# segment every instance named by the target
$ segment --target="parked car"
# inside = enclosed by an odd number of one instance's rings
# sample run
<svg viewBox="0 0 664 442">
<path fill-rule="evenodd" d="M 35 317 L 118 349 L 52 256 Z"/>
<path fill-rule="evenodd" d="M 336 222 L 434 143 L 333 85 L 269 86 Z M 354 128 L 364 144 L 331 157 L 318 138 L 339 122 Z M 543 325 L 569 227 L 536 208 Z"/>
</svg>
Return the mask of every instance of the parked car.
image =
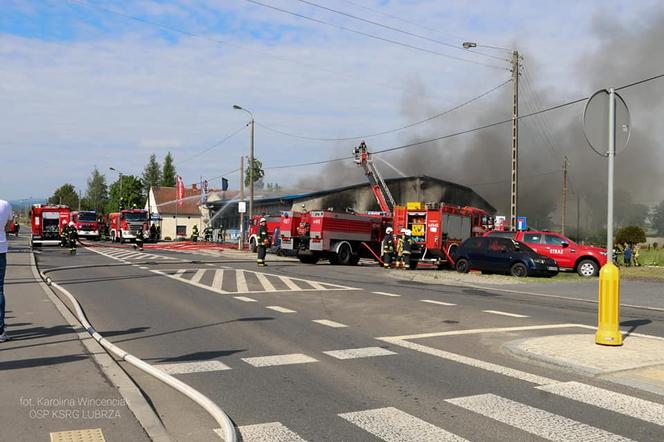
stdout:
<svg viewBox="0 0 664 442">
<path fill-rule="evenodd" d="M 605 249 L 577 244 L 564 236 L 556 233 L 543 231 L 491 231 L 484 236 L 508 238 L 525 243 L 536 252 L 555 260 L 561 271 L 576 271 L 580 276 L 587 277 L 597 276 L 601 267 L 607 262 L 607 254 Z"/>
<path fill-rule="evenodd" d="M 466 273 L 472 269 L 479 270 L 485 273 L 501 273 L 510 274 L 516 277 L 534 276 L 538 275 L 548 277 L 557 276 L 559 269 L 554 259 L 539 254 L 523 243 L 507 238 L 485 236 L 468 238 L 456 250 L 454 258 L 457 272 Z"/>
</svg>

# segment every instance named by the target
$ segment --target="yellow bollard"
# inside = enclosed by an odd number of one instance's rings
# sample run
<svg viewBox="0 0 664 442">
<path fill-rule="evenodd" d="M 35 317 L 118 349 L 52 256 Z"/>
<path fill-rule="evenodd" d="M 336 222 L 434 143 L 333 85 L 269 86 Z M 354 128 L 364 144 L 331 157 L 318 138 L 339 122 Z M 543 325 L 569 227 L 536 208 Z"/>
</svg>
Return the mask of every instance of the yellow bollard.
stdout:
<svg viewBox="0 0 664 442">
<path fill-rule="evenodd" d="M 622 335 L 619 328 L 619 295 L 620 289 L 619 268 L 610 262 L 607 262 L 600 271 L 599 278 L 599 295 L 598 318 L 598 327 L 595 338 L 596 344 L 604 345 L 617 346 L 622 345 Z"/>
</svg>

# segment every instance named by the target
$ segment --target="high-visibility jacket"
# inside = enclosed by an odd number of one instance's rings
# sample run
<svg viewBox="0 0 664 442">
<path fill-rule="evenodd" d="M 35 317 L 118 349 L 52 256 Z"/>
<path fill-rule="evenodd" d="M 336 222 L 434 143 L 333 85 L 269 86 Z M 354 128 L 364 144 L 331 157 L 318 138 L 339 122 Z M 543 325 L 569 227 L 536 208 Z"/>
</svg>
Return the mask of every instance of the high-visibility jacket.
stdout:
<svg viewBox="0 0 664 442">
<path fill-rule="evenodd" d="M 388 234 L 384 237 L 383 244 L 383 252 L 386 253 L 393 253 L 394 251 L 394 239 L 392 235 L 393 234 Z"/>
</svg>

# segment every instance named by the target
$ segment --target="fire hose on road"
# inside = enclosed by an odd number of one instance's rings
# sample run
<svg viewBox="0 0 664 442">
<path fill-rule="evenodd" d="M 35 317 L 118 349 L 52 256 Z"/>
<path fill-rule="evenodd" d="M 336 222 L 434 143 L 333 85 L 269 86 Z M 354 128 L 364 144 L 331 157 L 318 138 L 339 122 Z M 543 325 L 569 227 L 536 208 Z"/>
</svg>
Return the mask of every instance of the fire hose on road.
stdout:
<svg viewBox="0 0 664 442">
<path fill-rule="evenodd" d="M 220 426 L 225 442 L 236 442 L 240 440 L 237 428 L 229 417 L 221 408 L 205 395 L 176 378 L 132 355 L 123 350 L 101 336 L 88 321 L 80 305 L 76 299 L 68 290 L 56 283 L 46 274 L 67 268 L 56 268 L 38 272 L 47 285 L 56 289 L 66 296 L 74 307 L 77 318 L 86 330 L 88 334 L 107 350 L 128 363 L 157 379 L 188 397 L 208 412 Z"/>
</svg>

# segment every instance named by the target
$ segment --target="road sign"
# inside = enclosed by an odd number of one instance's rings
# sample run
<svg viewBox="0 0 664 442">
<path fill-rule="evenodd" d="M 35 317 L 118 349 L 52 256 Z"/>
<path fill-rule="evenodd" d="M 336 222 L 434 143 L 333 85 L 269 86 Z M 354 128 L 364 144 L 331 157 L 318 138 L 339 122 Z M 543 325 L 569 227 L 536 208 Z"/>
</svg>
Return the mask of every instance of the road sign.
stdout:
<svg viewBox="0 0 664 442">
<path fill-rule="evenodd" d="M 246 207 L 246 203 L 245 201 L 242 201 L 238 202 L 238 213 L 246 213 L 247 209 Z"/>
<path fill-rule="evenodd" d="M 517 217 L 516 224 L 517 226 L 517 230 L 522 231 L 527 229 L 527 218 L 525 217 Z"/>
<path fill-rule="evenodd" d="M 585 108 L 583 118 L 584 133 L 588 142 L 595 152 L 602 156 L 608 156 L 609 148 L 610 119 L 609 116 L 610 92 L 605 88 L 594 93 L 588 101 Z M 619 94 L 615 93 L 615 152 L 622 151 L 628 143 L 631 132 L 631 119 L 629 111 L 625 102 Z"/>
</svg>

